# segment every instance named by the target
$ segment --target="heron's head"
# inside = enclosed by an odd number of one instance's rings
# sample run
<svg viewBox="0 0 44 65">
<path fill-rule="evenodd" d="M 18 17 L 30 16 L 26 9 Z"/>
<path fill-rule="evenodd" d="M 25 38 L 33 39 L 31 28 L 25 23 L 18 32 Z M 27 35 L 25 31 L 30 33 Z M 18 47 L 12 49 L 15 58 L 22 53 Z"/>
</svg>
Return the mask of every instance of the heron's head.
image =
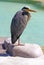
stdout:
<svg viewBox="0 0 44 65">
<path fill-rule="evenodd" d="M 28 12 L 36 12 L 36 11 L 31 9 L 27 7 L 23 7 L 22 10 Z"/>
<path fill-rule="evenodd" d="M 28 8 L 28 7 L 24 7 L 22 8 L 23 12 L 22 14 L 25 15 L 25 19 L 29 20 L 31 16 L 30 13 L 31 12 L 37 12 L 34 10 Z"/>
</svg>

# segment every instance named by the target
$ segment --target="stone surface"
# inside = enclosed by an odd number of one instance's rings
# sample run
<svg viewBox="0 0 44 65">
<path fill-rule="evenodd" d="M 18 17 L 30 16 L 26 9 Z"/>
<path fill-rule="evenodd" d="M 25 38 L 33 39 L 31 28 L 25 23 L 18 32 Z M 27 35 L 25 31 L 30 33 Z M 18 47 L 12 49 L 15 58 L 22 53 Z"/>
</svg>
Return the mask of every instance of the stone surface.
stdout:
<svg viewBox="0 0 44 65">
<path fill-rule="evenodd" d="M 20 46 L 20 44 L 18 47 L 18 43 L 17 41 L 14 45 L 12 44 L 11 43 L 11 39 L 9 38 L 7 39 L 6 39 L 4 43 L 5 47 L 5 48 L 10 55 L 14 56 L 18 56 L 28 58 L 34 58 L 42 56 L 43 54 L 41 47 L 37 44 L 29 44 L 25 43 L 24 46 Z M 21 44 L 23 44 L 22 42 Z"/>
</svg>

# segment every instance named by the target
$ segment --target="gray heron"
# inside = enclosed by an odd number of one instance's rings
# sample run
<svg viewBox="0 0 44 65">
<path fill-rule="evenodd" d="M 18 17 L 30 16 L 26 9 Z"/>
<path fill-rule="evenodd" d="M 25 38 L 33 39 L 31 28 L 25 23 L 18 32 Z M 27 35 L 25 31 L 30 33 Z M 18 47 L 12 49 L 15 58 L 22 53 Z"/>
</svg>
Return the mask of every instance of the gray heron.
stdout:
<svg viewBox="0 0 44 65">
<path fill-rule="evenodd" d="M 10 29 L 11 27 L 11 40 L 13 45 L 18 39 L 18 45 L 20 45 L 20 39 L 19 39 L 21 35 L 26 27 L 27 24 L 30 19 L 31 15 L 30 16 L 30 12 L 37 12 L 34 10 L 32 10 L 27 7 L 23 7 L 20 11 L 16 12 L 16 13 L 12 19 L 11 25 Z"/>
</svg>

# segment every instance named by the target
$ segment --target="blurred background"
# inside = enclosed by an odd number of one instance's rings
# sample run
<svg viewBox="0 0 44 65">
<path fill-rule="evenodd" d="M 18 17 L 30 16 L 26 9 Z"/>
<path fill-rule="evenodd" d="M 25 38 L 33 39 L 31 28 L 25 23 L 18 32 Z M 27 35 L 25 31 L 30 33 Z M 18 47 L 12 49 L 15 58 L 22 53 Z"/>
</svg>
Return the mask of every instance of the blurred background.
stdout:
<svg viewBox="0 0 44 65">
<path fill-rule="evenodd" d="M 36 10 L 38 12 L 34 13 L 31 13 L 31 18 L 26 27 L 26 28 L 20 38 L 21 40 L 21 42 L 26 43 L 36 43 L 43 46 L 44 44 L 44 0 L 0 0 L 0 37 L 10 37 L 11 36 L 10 31 L 10 27 L 11 21 L 16 12 L 22 8 L 23 6 L 27 6 L 31 8 L 32 9 Z"/>
</svg>

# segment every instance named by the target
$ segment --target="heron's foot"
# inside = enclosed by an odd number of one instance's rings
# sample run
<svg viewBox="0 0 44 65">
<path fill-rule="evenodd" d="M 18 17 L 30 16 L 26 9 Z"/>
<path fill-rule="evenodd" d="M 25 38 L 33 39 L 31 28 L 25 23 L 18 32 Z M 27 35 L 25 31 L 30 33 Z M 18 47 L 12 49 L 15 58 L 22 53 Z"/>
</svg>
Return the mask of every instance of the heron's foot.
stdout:
<svg viewBox="0 0 44 65">
<path fill-rule="evenodd" d="M 24 44 L 20 44 L 19 42 L 18 46 L 24 46 Z"/>
</svg>

